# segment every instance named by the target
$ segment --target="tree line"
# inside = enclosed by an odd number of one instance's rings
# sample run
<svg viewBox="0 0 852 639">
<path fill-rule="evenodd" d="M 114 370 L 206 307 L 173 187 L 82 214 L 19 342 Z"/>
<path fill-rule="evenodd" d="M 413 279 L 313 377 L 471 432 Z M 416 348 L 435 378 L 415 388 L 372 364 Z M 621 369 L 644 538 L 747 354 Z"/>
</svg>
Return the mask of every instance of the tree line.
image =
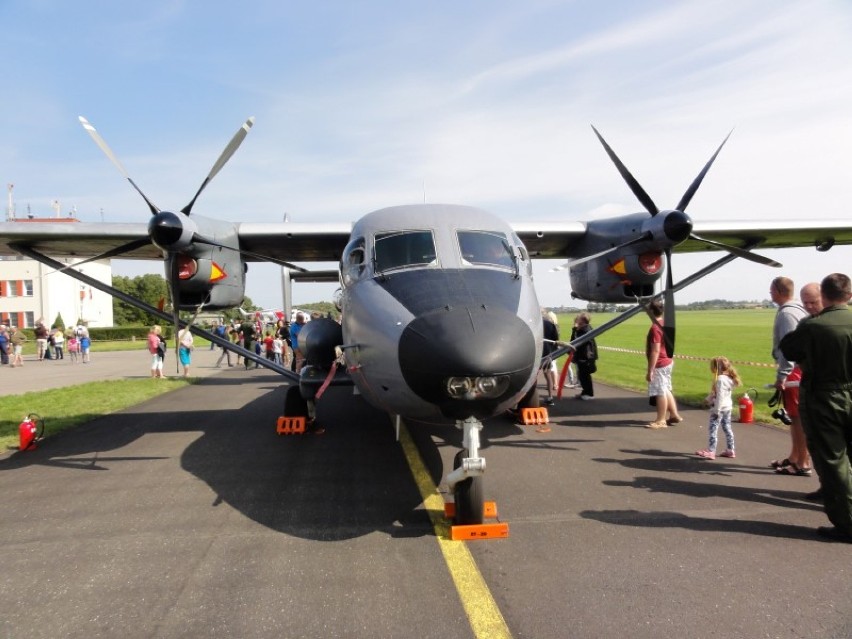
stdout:
<svg viewBox="0 0 852 639">
<path fill-rule="evenodd" d="M 161 308 L 167 312 L 171 312 L 171 302 L 167 282 L 163 276 L 156 274 L 146 274 L 134 277 L 120 276 L 113 276 L 112 283 L 114 288 L 155 308 Z M 115 326 L 142 325 L 150 326 L 156 323 L 162 323 L 162 320 L 116 298 L 113 298 L 113 322 Z M 237 309 L 229 309 L 220 313 L 228 321 L 242 317 Z M 259 309 L 254 305 L 249 297 L 244 297 L 242 308 L 250 311 Z M 192 313 L 181 312 L 181 317 L 188 320 Z"/>
<path fill-rule="evenodd" d="M 156 274 L 146 274 L 134 277 L 120 276 L 113 276 L 112 283 L 114 288 L 155 308 L 163 308 L 167 313 L 172 309 L 167 282 L 163 276 Z M 162 320 L 116 298 L 113 298 L 113 321 L 115 326 L 148 326 L 162 322 Z M 318 302 L 299 305 L 300 310 L 319 311 L 325 316 L 330 315 L 336 317 L 340 314 L 332 302 Z M 242 320 L 242 316 L 237 308 L 224 310 L 218 313 L 226 322 Z M 247 295 L 243 300 L 242 308 L 247 311 L 260 310 Z M 181 313 L 183 319 L 189 319 L 192 314 L 185 311 Z"/>
</svg>

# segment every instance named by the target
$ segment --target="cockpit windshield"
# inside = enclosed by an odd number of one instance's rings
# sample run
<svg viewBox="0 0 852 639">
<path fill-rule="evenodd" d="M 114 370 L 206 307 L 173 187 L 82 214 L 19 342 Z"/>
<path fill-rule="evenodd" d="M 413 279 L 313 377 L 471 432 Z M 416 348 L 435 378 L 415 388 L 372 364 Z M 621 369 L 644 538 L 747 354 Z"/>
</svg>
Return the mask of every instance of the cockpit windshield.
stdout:
<svg viewBox="0 0 852 639">
<path fill-rule="evenodd" d="M 505 236 L 499 233 L 483 231 L 465 231 L 459 230 L 457 234 L 462 257 L 465 263 L 480 265 L 488 265 L 514 269 L 515 263 L 513 254 Z"/>
<path fill-rule="evenodd" d="M 379 273 L 396 269 L 427 266 L 434 263 L 436 258 L 435 242 L 431 231 L 425 230 L 413 230 L 409 231 L 398 231 L 375 234 L 375 271 Z"/>
</svg>

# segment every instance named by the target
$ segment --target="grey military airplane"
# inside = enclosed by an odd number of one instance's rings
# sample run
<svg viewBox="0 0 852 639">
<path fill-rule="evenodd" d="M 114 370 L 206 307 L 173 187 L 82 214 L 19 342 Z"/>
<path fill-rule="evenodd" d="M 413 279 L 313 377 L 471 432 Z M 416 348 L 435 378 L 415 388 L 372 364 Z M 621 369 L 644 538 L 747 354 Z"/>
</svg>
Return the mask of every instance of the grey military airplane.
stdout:
<svg viewBox="0 0 852 639">
<path fill-rule="evenodd" d="M 189 330 L 280 373 L 289 380 L 284 415 L 314 417 L 314 405 L 326 385 L 353 385 L 366 401 L 395 417 L 455 423 L 463 432 L 463 444 L 446 479 L 456 501 L 456 523 L 474 524 L 483 522 L 485 461 L 479 447 L 485 420 L 515 406 L 537 405 L 535 384 L 542 354 L 543 326 L 532 274 L 532 258 L 565 258 L 574 296 L 588 301 L 636 302 L 631 314 L 654 296 L 665 296 L 667 341 L 674 349 L 674 292 L 737 257 L 777 266 L 775 261 L 753 253 L 751 249 L 811 246 L 824 252 L 836 244 L 852 244 L 852 224 L 840 221 L 696 223 L 684 212 L 722 147 L 715 152 L 673 210 L 660 210 L 598 133 L 605 150 L 645 210 L 620 217 L 584 222 L 509 223 L 484 211 L 468 206 L 433 204 L 395 206 L 368 213 L 353 224 L 227 222 L 191 213 L 197 198 L 242 143 L 254 121 L 251 117 L 234 135 L 189 203 L 179 211 L 161 210 L 142 192 L 92 125 L 80 117 L 86 131 L 145 201 L 151 213 L 148 224 L 0 224 L 0 255 L 21 254 L 37 260 L 153 314 L 183 325 L 178 312 L 235 308 L 243 302 L 247 262 L 270 261 L 283 266 L 288 281 L 338 279 L 341 323 L 317 319 L 304 326 L 298 340 L 308 364 L 297 374 L 191 325 Z M 174 308 L 172 317 L 87 276 L 76 268 L 87 261 L 116 257 L 163 260 Z M 672 252 L 723 250 L 727 256 L 675 285 L 671 266 Z M 337 271 L 313 272 L 295 263 L 339 261 Z M 70 266 L 50 256 L 83 258 Z M 664 270 L 668 274 L 662 291 L 658 285 Z"/>
</svg>

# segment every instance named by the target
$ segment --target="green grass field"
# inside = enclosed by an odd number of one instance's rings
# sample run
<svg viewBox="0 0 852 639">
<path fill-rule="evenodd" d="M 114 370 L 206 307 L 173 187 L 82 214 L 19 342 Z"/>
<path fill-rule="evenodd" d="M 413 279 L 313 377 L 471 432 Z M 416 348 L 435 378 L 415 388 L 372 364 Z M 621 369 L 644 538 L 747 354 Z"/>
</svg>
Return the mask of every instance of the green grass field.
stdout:
<svg viewBox="0 0 852 639">
<path fill-rule="evenodd" d="M 711 311 L 679 311 L 677 315 L 676 358 L 674 368 L 674 391 L 678 401 L 689 405 L 698 406 L 709 391 L 713 379 L 709 367 L 709 359 L 715 356 L 724 356 L 732 360 L 744 385 L 735 391 L 735 401 L 749 388 L 757 389 L 759 398 L 755 402 L 755 420 L 776 424 L 766 403 L 772 392 L 763 388 L 765 384 L 774 382 L 775 376 L 774 363 L 771 356 L 774 309 L 743 309 Z M 597 340 L 600 351 L 596 380 L 609 384 L 642 391 L 646 388 L 645 376 L 646 364 L 644 353 L 645 338 L 651 322 L 646 315 L 640 314 L 609 331 Z M 569 336 L 574 316 L 562 314 L 559 318 L 560 333 L 566 340 Z M 602 325 L 615 314 L 592 314 L 592 327 Z M 626 349 L 634 352 L 617 352 L 609 348 Z M 739 414 L 735 406 L 734 419 Z M 750 398 L 754 399 L 754 393 L 749 391 Z"/>
</svg>

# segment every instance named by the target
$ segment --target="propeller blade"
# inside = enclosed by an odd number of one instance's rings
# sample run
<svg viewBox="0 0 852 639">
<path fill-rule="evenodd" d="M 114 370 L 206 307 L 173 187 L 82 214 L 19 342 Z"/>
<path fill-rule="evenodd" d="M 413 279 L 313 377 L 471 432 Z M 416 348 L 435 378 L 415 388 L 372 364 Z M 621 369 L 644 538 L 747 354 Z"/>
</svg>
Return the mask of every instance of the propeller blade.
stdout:
<svg viewBox="0 0 852 639">
<path fill-rule="evenodd" d="M 193 198 L 181 211 L 188 216 L 196 200 L 209 183 L 228 161 L 239 147 L 247 135 L 255 120 L 253 116 L 245 122 L 232 138 L 215 163 Z"/>
<path fill-rule="evenodd" d="M 673 278 L 671 256 L 671 249 L 665 250 L 666 260 L 666 288 L 664 292 L 664 301 L 663 318 L 664 322 L 663 329 L 664 338 L 666 342 L 666 347 L 669 357 L 673 357 L 675 349 L 675 307 Z"/>
<path fill-rule="evenodd" d="M 733 128 L 722 142 L 710 159 L 699 174 L 694 180 L 682 197 L 676 208 L 679 211 L 684 211 L 702 182 L 713 163 L 732 133 L 733 133 Z"/>
<path fill-rule="evenodd" d="M 748 250 L 703 238 L 691 233 L 689 238 L 724 250 L 738 257 L 760 264 L 778 268 L 782 267 L 782 264 L 776 261 L 752 252 Z"/>
<path fill-rule="evenodd" d="M 147 238 L 135 240 L 109 250 L 103 253 L 72 264 L 67 265 L 55 272 L 62 272 L 68 269 L 86 264 L 92 262 L 117 256 L 148 245 L 151 241 Z"/>
<path fill-rule="evenodd" d="M 161 210 L 153 204 L 130 177 L 126 170 L 100 135 L 87 119 L 82 116 L 78 116 L 79 120 L 84 128 L 96 143 L 117 168 L 122 175 L 144 199 L 154 216 Z"/>
<path fill-rule="evenodd" d="M 592 126 L 593 130 L 609 156 L 615 165 L 621 175 L 639 201 L 652 216 L 656 216 L 659 212 L 658 208 L 650 197 L 620 160 L 595 127 Z"/>
<path fill-rule="evenodd" d="M 610 253 L 643 241 L 653 239 L 653 234 L 649 231 L 640 236 L 619 245 L 607 249 L 603 251 L 574 260 L 570 260 L 552 269 L 551 272 L 561 271 L 598 258 Z"/>
<path fill-rule="evenodd" d="M 234 250 L 241 254 L 263 261 L 270 262 L 300 272 L 309 273 L 308 269 L 296 265 L 289 262 L 272 257 L 263 255 L 242 249 L 237 249 L 217 242 L 208 238 L 195 234 L 193 237 L 193 242 L 229 250 Z"/>
</svg>

